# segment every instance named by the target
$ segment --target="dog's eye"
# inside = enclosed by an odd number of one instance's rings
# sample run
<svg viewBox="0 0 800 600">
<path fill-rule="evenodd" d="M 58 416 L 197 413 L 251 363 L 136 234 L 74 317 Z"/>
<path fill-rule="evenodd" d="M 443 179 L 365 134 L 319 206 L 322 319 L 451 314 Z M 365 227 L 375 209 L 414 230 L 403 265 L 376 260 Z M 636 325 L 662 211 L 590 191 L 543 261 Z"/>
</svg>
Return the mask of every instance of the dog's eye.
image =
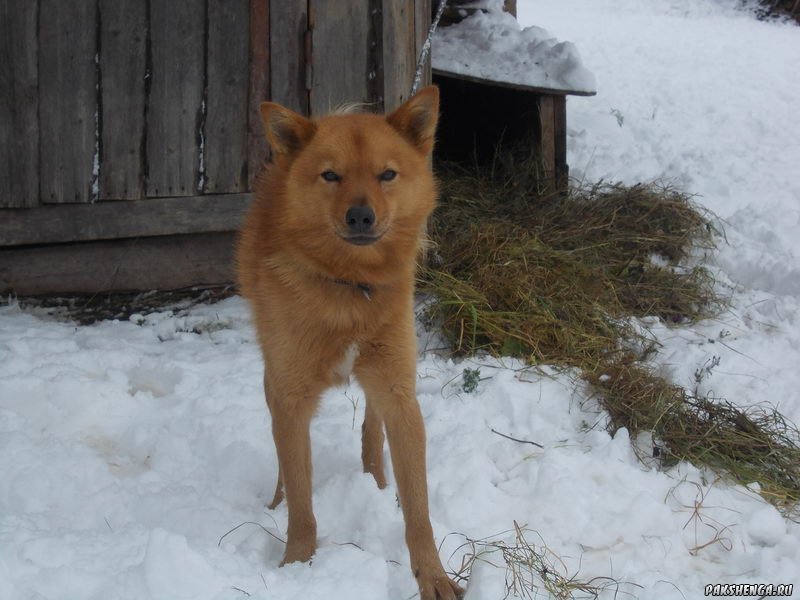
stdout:
<svg viewBox="0 0 800 600">
<path fill-rule="evenodd" d="M 325 170 L 320 176 L 327 182 L 337 182 L 341 180 L 341 176 L 331 170 Z"/>
<path fill-rule="evenodd" d="M 397 172 L 391 169 L 387 169 L 378 176 L 381 181 L 392 181 L 397 176 Z"/>
</svg>

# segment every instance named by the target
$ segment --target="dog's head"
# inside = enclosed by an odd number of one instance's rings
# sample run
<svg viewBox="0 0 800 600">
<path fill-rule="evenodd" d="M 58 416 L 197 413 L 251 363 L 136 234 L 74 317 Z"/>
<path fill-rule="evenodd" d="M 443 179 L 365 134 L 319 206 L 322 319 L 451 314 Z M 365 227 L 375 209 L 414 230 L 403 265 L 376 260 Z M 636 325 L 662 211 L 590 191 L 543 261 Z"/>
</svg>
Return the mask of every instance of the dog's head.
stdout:
<svg viewBox="0 0 800 600">
<path fill-rule="evenodd" d="M 427 87 L 387 116 L 368 114 L 341 114 L 310 120 L 280 105 L 268 102 L 261 105 L 261 113 L 275 161 L 271 169 L 281 182 L 280 234 L 284 242 L 290 244 L 331 274 L 348 278 L 351 272 L 387 268 L 396 260 L 411 261 L 418 250 L 422 230 L 435 205 L 436 190 L 430 164 L 438 113 L 439 97 L 437 87 Z"/>
</svg>

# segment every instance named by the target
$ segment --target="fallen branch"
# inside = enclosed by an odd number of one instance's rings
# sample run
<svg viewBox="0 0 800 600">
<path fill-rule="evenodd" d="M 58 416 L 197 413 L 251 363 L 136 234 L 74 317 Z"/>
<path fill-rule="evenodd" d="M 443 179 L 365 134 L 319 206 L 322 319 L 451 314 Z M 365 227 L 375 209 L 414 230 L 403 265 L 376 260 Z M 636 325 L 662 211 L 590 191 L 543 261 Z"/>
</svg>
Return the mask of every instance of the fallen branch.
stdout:
<svg viewBox="0 0 800 600">
<path fill-rule="evenodd" d="M 492 428 L 490 431 L 502 437 L 510 440 L 515 442 L 534 445 L 539 448 L 544 448 L 544 446 L 536 442 L 515 438 L 506 434 L 499 432 Z"/>
</svg>

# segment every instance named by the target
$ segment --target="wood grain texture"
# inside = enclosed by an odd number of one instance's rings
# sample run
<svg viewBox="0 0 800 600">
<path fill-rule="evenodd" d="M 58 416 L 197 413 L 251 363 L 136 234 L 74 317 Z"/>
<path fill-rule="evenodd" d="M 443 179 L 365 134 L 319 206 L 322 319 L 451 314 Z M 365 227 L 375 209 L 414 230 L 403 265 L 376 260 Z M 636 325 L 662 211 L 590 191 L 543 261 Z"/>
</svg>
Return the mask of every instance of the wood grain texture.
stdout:
<svg viewBox="0 0 800 600">
<path fill-rule="evenodd" d="M 538 96 L 539 117 L 540 127 L 539 152 L 545 175 L 549 179 L 554 179 L 556 171 L 555 156 L 556 143 L 555 140 L 555 118 L 554 97 L 548 95 Z"/>
<path fill-rule="evenodd" d="M 90 202 L 93 198 L 93 163 L 96 147 L 96 114 L 97 108 L 96 85 L 96 70 L 97 6 L 95 2 L 83 1 L 40 0 L 39 31 L 39 59 L 40 129 L 40 189 L 42 201 L 46 203 Z"/>
<path fill-rule="evenodd" d="M 313 78 L 310 93 L 310 109 L 312 117 L 324 115 L 344 103 L 368 103 L 370 99 L 368 81 L 368 74 L 370 61 L 369 35 L 371 24 L 368 2 L 332 2 L 328 0 L 309 0 L 309 21 L 312 33 Z M 386 72 L 386 78 L 394 75 Z"/>
<path fill-rule="evenodd" d="M 382 51 L 384 75 L 384 87 L 383 91 L 384 103 L 384 111 L 389 112 L 399 106 L 408 99 L 410 90 L 413 83 L 417 59 L 416 23 L 415 4 L 402 0 L 383 0 L 383 12 Z"/>
<path fill-rule="evenodd" d="M 0 293 L 15 293 L 19 295 L 85 293 L 116 291 L 170 290 L 194 286 L 227 284 L 234 280 L 233 257 L 235 234 L 228 232 L 118 240 L 72 244 L 0 249 Z"/>
<path fill-rule="evenodd" d="M 247 191 L 248 106 L 249 54 L 249 34 L 250 0 L 208 0 L 208 18 L 207 75 L 204 164 L 205 168 L 205 193 L 232 193 Z"/>
<path fill-rule="evenodd" d="M 554 108 L 554 160 L 556 183 L 559 190 L 566 190 L 568 186 L 569 168 L 567 162 L 567 100 L 566 96 L 553 96 Z"/>
<path fill-rule="evenodd" d="M 186 196 L 196 194 L 200 177 L 200 132 L 204 86 L 205 24 L 205 0 L 150 0 L 150 18 L 152 67 L 146 126 L 147 169 L 146 192 L 147 197 Z"/>
<path fill-rule="evenodd" d="M 101 132 L 101 152 L 98 200 L 143 198 L 143 157 L 147 24 L 147 4 L 139 0 L 100 0 L 101 47 L 100 58 L 102 123 Z"/>
<path fill-rule="evenodd" d="M 250 0 L 250 69 L 248 109 L 248 189 L 252 190 L 256 179 L 268 157 L 269 150 L 264 131 L 259 109 L 259 105 L 270 98 L 270 74 L 269 29 L 270 23 L 269 0 Z"/>
<path fill-rule="evenodd" d="M 270 46 L 270 99 L 302 114 L 308 114 L 308 95 L 305 84 L 305 36 L 308 26 L 308 0 L 270 0 L 269 10 L 270 22 L 269 42 Z"/>
<path fill-rule="evenodd" d="M 29 209 L 15 209 L 3 210 L 0 222 L 0 246 L 10 246 L 61 243 L 107 239 L 207 232 L 234 231 L 238 229 L 250 204 L 250 194 L 212 195 L 175 198 L 151 199 L 134 201 L 98 203 L 93 205 L 47 206 Z"/>
<path fill-rule="evenodd" d="M 39 205 L 39 176 L 38 69 L 37 19 L 38 3 L 34 1 L 20 2 L 13 0 L 0 0 L 0 84 L 0 175 L 0 207 L 28 207 Z"/>
<path fill-rule="evenodd" d="M 369 17 L 368 44 L 369 51 L 367 69 L 367 94 L 369 98 L 370 108 L 376 112 L 384 112 L 384 76 L 383 51 L 383 8 L 384 0 L 368 0 L 367 10 Z"/>
</svg>

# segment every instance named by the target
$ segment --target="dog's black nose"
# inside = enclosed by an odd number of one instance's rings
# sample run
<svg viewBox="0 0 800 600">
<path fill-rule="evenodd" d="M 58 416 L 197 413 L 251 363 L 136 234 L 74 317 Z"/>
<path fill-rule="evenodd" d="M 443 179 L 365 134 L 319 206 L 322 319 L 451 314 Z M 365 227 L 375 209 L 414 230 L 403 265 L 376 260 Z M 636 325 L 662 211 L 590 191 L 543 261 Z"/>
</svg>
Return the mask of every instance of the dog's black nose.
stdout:
<svg viewBox="0 0 800 600">
<path fill-rule="evenodd" d="M 375 223 L 375 214 L 371 207 L 365 206 L 351 206 L 346 213 L 345 220 L 350 233 L 355 234 L 365 234 L 370 232 Z"/>
</svg>

